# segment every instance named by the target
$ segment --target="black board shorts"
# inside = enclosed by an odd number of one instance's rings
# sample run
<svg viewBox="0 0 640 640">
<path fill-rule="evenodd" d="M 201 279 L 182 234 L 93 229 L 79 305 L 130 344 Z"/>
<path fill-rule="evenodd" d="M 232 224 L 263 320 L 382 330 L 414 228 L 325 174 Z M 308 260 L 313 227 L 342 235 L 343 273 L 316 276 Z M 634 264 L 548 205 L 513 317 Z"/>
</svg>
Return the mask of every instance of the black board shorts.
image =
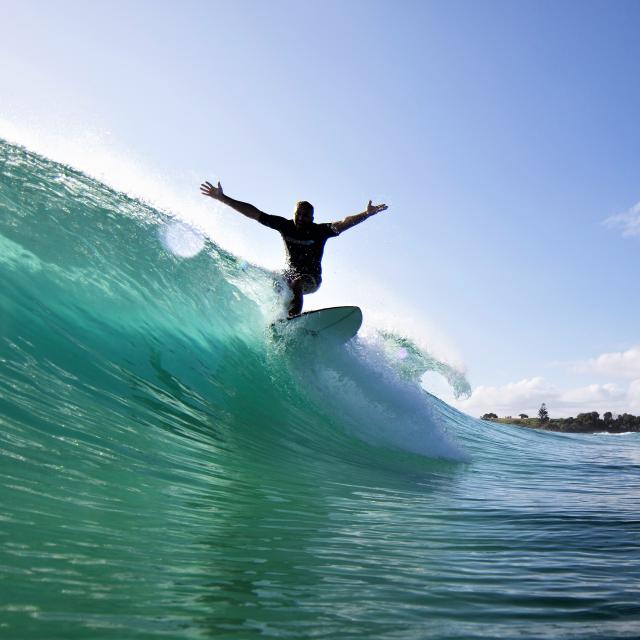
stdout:
<svg viewBox="0 0 640 640">
<path fill-rule="evenodd" d="M 302 279 L 302 294 L 308 294 L 316 292 L 320 287 L 322 280 L 320 275 L 303 274 L 293 271 L 287 271 L 283 274 L 289 286 L 295 280 Z"/>
</svg>

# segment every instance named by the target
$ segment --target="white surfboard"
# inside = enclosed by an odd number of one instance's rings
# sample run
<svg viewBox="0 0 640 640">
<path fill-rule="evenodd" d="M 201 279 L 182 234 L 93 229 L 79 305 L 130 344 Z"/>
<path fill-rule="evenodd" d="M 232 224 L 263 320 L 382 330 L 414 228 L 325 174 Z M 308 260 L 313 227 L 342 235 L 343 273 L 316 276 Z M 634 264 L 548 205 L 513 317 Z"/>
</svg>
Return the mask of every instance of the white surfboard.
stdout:
<svg viewBox="0 0 640 640">
<path fill-rule="evenodd" d="M 298 333 L 306 336 L 325 337 L 330 338 L 342 343 L 346 342 L 356 335 L 362 323 L 362 313 L 359 307 L 351 306 L 342 306 L 309 311 L 290 319 L 280 320 L 273 326 L 292 336 Z"/>
</svg>

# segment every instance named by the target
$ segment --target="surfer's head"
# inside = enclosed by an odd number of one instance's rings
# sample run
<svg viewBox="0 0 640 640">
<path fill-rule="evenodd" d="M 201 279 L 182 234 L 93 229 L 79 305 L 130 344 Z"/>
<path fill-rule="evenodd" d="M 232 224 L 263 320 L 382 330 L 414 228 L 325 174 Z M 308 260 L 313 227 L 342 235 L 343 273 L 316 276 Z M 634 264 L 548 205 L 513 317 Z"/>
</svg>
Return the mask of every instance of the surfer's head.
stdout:
<svg viewBox="0 0 640 640">
<path fill-rule="evenodd" d="M 296 206 L 294 217 L 294 222 L 296 225 L 303 226 L 312 223 L 314 218 L 314 207 L 309 202 L 305 201 L 299 201 Z"/>
</svg>

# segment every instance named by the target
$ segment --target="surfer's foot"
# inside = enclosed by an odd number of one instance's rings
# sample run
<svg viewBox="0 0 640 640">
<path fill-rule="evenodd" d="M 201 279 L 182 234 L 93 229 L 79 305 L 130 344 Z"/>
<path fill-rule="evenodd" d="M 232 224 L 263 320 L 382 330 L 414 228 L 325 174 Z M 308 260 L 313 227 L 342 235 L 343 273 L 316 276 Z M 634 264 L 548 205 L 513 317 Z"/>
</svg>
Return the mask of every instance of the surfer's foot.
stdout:
<svg viewBox="0 0 640 640">
<path fill-rule="evenodd" d="M 292 303 L 289 308 L 288 313 L 288 317 L 291 318 L 300 315 L 302 311 L 302 298 L 297 305 L 295 299 Z"/>
</svg>

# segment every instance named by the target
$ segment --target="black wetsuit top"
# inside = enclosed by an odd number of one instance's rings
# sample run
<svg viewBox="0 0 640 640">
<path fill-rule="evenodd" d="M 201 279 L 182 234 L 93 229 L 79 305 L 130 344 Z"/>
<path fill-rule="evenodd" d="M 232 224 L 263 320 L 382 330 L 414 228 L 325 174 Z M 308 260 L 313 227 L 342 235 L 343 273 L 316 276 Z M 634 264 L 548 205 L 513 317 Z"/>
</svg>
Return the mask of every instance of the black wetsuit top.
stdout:
<svg viewBox="0 0 640 640">
<path fill-rule="evenodd" d="M 330 238 L 338 236 L 338 232 L 334 231 L 330 223 L 315 224 L 311 223 L 302 227 L 297 227 L 293 221 L 282 217 L 261 213 L 257 221 L 263 225 L 276 230 L 280 233 L 285 243 L 290 271 L 303 275 L 310 275 L 318 278 L 321 277 L 321 262 L 326 241 Z"/>
</svg>

